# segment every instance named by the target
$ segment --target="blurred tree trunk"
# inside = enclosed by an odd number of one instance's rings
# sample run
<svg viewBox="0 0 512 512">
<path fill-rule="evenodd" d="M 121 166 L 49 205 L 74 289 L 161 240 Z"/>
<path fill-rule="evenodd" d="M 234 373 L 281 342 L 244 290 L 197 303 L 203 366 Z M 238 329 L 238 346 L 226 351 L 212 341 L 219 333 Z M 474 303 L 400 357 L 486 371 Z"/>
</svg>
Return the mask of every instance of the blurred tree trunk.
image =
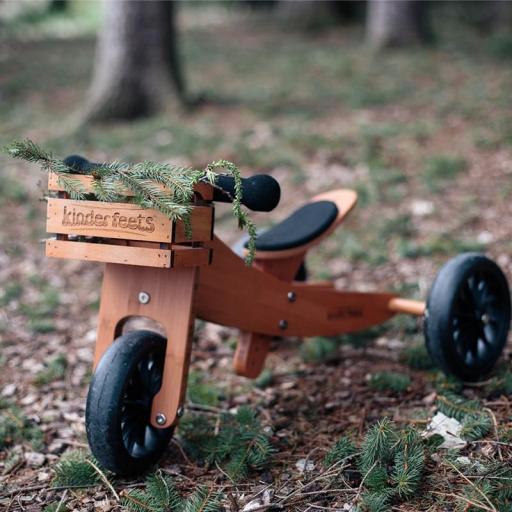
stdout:
<svg viewBox="0 0 512 512">
<path fill-rule="evenodd" d="M 423 1 L 409 0 L 370 0 L 368 3 L 366 28 L 367 32 L 367 39 L 370 44 L 377 48 L 384 48 L 394 46 L 404 46 L 426 42 L 429 38 L 425 13 L 426 5 Z"/>
<path fill-rule="evenodd" d="M 106 0 L 104 22 L 99 37 L 96 54 L 94 74 L 85 111 L 85 121 L 94 121 L 128 119 L 149 115 L 160 108 L 171 90 L 171 81 L 180 100 L 184 99 L 184 86 L 177 49 L 174 2 L 151 0 L 136 0 L 128 1 Z"/>
<path fill-rule="evenodd" d="M 334 2 L 323 0 L 281 0 L 278 4 L 277 14 L 279 19 L 291 26 L 298 29 L 304 29 L 309 30 L 323 27 L 329 24 L 332 24 L 336 14 L 334 10 Z"/>
</svg>

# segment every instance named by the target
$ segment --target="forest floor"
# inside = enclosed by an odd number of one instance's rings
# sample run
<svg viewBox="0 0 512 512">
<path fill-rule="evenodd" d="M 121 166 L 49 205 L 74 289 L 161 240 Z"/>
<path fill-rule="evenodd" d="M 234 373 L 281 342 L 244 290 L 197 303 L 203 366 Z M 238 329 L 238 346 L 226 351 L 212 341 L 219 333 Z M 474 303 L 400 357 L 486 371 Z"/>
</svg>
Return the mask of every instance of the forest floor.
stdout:
<svg viewBox="0 0 512 512">
<path fill-rule="evenodd" d="M 496 259 L 512 281 L 512 66 L 500 46 L 462 33 L 434 47 L 375 55 L 364 48 L 360 30 L 339 28 L 304 34 L 267 21 L 262 17 L 206 10 L 205 15 L 185 16 L 181 52 L 190 90 L 211 100 L 201 107 L 186 113 L 171 100 L 164 114 L 134 123 L 76 129 L 76 114 L 85 97 L 92 69 L 95 39 L 86 32 L 71 39 L 64 23 L 60 38 L 22 27 L 0 40 L 0 145 L 27 137 L 60 154 L 79 153 L 97 161 L 166 161 L 200 168 L 219 157 L 237 162 L 245 175 L 266 171 L 279 180 L 283 191 L 281 205 L 271 214 L 252 215 L 259 226 L 274 224 L 315 193 L 340 187 L 353 188 L 359 192 L 359 205 L 336 234 L 311 253 L 307 267 L 312 278 L 333 279 L 339 288 L 360 290 L 387 289 L 424 299 L 439 267 L 456 252 L 478 249 Z M 512 349 L 510 342 L 499 368 L 481 386 L 458 386 L 429 367 L 422 349 L 421 323 L 402 316 L 367 334 L 307 341 L 287 339 L 276 342 L 263 377 L 255 383 L 232 373 L 231 364 L 237 332 L 197 321 L 192 359 L 192 384 L 186 409 L 214 418 L 246 404 L 255 411 L 276 452 L 266 467 L 233 484 L 221 467 L 208 467 L 193 457 L 179 431 L 159 465 L 186 495 L 201 484 L 222 492 L 226 510 L 337 510 L 354 510 L 366 491 L 359 475 L 339 472 L 336 493 L 321 461 L 342 434 L 359 443 L 374 422 L 387 416 L 400 428 L 412 426 L 422 431 L 440 406 L 439 395 L 455 392 L 488 413 L 493 422 L 488 432 L 457 451 L 430 451 L 423 468 L 420 488 L 411 499 L 395 498 L 381 510 L 511 510 L 490 482 L 501 482 L 499 475 L 482 481 L 477 468 L 505 468 L 512 463 Z M 101 279 L 101 265 L 46 259 L 41 241 L 45 236 L 44 176 L 35 168 L 0 156 L 0 510 L 122 510 L 118 497 L 144 485 L 144 479 L 127 481 L 108 476 L 113 488 L 101 481 L 82 490 L 54 486 L 58 460 L 69 451 L 86 450 L 84 412 L 94 344 Z M 227 206 L 217 206 L 217 232 L 231 243 L 239 236 Z"/>
</svg>

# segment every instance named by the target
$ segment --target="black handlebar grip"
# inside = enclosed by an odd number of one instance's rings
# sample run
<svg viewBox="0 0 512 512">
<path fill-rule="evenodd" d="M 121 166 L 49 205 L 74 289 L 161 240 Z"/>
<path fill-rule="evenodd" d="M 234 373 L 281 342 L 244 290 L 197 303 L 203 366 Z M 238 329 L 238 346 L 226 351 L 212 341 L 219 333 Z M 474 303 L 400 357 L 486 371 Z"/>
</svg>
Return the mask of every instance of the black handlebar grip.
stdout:
<svg viewBox="0 0 512 512">
<path fill-rule="evenodd" d="M 90 162 L 85 158 L 81 156 L 77 155 L 70 155 L 63 160 L 63 163 L 71 169 L 76 173 L 83 174 L 88 174 L 92 172 L 96 166 L 100 164 Z"/>
<path fill-rule="evenodd" d="M 257 175 L 247 178 L 242 178 L 242 204 L 254 211 L 268 212 L 274 209 L 278 204 L 280 200 L 280 187 L 278 182 L 272 177 L 268 175 Z M 216 179 L 214 191 L 214 201 L 228 203 L 232 202 L 235 195 L 235 181 L 232 176 L 224 175 L 218 175 Z M 71 168 L 74 172 L 82 174 L 89 174 L 100 164 L 91 162 L 79 155 L 70 155 L 63 160 L 64 164 Z"/>
<path fill-rule="evenodd" d="M 242 204 L 251 210 L 255 211 L 268 212 L 273 210 L 278 204 L 280 200 L 280 187 L 278 182 L 271 176 L 262 174 L 253 176 L 248 178 L 242 178 Z M 232 176 L 224 175 L 219 175 L 216 179 L 214 193 L 214 201 L 221 202 L 232 202 L 235 195 L 235 181 Z"/>
</svg>

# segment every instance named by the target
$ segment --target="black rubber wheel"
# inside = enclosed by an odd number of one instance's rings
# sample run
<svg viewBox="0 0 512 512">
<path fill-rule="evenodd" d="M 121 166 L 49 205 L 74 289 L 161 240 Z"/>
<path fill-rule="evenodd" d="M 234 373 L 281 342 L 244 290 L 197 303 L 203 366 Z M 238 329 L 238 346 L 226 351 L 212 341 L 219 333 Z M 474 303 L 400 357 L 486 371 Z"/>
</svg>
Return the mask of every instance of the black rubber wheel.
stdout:
<svg viewBox="0 0 512 512">
<path fill-rule="evenodd" d="M 475 253 L 464 253 L 452 259 L 444 265 L 436 277 L 428 298 L 424 324 L 426 344 L 428 351 L 435 362 L 445 373 L 453 375 L 465 381 L 476 381 L 490 371 L 500 356 L 506 343 L 510 324 L 511 306 L 509 287 L 505 276 L 497 264 L 483 255 Z"/>
<path fill-rule="evenodd" d="M 119 475 L 138 475 L 150 468 L 164 452 L 173 433 L 173 428 L 159 429 L 152 426 L 150 422 L 152 399 L 160 389 L 163 371 L 166 342 L 165 338 L 154 332 L 141 330 L 128 333 L 116 339 L 102 357 L 93 376 L 89 389 L 86 408 L 86 431 L 92 453 L 105 468 Z"/>
</svg>

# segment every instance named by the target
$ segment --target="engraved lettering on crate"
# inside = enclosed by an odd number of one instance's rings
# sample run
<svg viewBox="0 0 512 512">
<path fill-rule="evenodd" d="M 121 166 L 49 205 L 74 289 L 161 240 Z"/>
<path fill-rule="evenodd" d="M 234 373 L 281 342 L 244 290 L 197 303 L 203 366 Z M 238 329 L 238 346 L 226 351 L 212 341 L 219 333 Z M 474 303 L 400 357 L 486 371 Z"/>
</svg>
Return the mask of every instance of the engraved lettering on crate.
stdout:
<svg viewBox="0 0 512 512">
<path fill-rule="evenodd" d="M 57 233 L 76 234 L 80 235 L 166 242 L 171 241 L 172 222 L 161 213 L 154 210 L 144 209 L 137 205 L 120 203 L 103 203 L 95 201 L 80 201 L 57 199 L 48 199 L 47 231 Z"/>
</svg>

